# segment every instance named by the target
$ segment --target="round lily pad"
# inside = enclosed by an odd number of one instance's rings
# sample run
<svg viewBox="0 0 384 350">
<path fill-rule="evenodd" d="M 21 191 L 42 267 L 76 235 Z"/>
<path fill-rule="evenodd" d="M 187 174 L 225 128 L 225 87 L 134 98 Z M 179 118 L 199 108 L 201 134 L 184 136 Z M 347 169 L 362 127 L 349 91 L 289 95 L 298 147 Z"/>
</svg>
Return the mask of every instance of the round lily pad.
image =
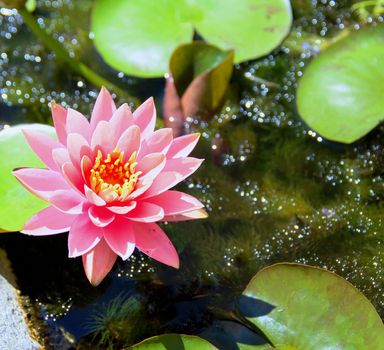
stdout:
<svg viewBox="0 0 384 350">
<path fill-rule="evenodd" d="M 351 143 L 365 135 L 384 119 L 384 70 L 381 65 L 384 60 L 384 25 L 373 26 L 352 33 L 338 41 L 322 52 L 308 65 L 299 83 L 297 94 L 297 104 L 299 113 L 303 120 L 315 131 L 327 139 L 345 143 Z"/>
<path fill-rule="evenodd" d="M 280 44 L 290 31 L 292 20 L 292 14 L 290 0 L 244 0 L 240 1 L 226 0 L 202 0 L 200 4 L 203 15 L 200 22 L 196 23 L 196 27 L 199 34 L 210 43 L 224 49 L 234 49 L 235 53 L 235 62 L 237 63 L 266 55 Z"/>
<path fill-rule="evenodd" d="M 153 1 L 141 0 L 128 1 L 116 0 L 112 3 L 108 0 L 97 0 L 92 15 L 92 30 L 94 34 L 94 40 L 96 47 L 109 65 L 130 75 L 145 77 L 153 77 L 162 76 L 168 69 L 168 61 L 174 49 L 181 43 L 189 42 L 194 34 L 192 24 L 181 21 L 183 6 L 183 2 L 168 0 Z"/>
<path fill-rule="evenodd" d="M 149 338 L 138 344 L 133 346 L 128 349 L 135 350 L 194 350 L 198 349 L 201 350 L 217 350 L 217 348 L 205 340 L 195 336 L 184 335 L 174 334 L 166 334 Z"/>
<path fill-rule="evenodd" d="M 262 303 L 273 307 L 272 311 L 257 316 L 258 310 L 245 310 L 245 317 L 264 333 L 274 346 L 280 346 L 280 349 L 295 349 L 317 350 L 340 349 L 346 350 L 365 349 L 384 349 L 384 325 L 374 308 L 362 293 L 341 277 L 326 270 L 303 265 L 282 263 L 270 266 L 259 272 L 251 281 L 243 293 L 243 297 L 255 299 L 254 305 Z"/>
<path fill-rule="evenodd" d="M 231 0 L 199 0 L 195 1 L 181 0 L 177 1 L 171 0 L 148 1 L 144 0 L 116 0 L 112 3 L 107 0 L 97 0 L 92 13 L 92 30 L 96 47 L 109 65 L 130 75 L 145 77 L 156 77 L 161 76 L 168 71 L 168 62 L 172 53 L 180 44 L 192 41 L 194 29 L 208 42 L 217 46 L 222 49 L 235 49 L 235 63 L 263 56 L 279 45 L 288 33 L 292 22 L 292 12 L 289 0 L 246 0 L 235 2 Z"/>
<path fill-rule="evenodd" d="M 29 146 L 22 133 L 22 129 L 31 129 L 40 131 L 51 135 L 55 134 L 54 128 L 46 125 L 38 124 L 25 124 L 3 129 L 0 133 L 0 153 L 2 156 L 0 159 L 0 201 L 2 204 L 0 208 L 0 230 L 5 231 L 17 231 L 21 230 L 24 224 L 32 215 L 48 206 L 47 203 L 28 192 L 16 179 L 12 172 L 13 169 L 23 167 L 34 167 L 41 168 L 45 167 Z"/>
</svg>

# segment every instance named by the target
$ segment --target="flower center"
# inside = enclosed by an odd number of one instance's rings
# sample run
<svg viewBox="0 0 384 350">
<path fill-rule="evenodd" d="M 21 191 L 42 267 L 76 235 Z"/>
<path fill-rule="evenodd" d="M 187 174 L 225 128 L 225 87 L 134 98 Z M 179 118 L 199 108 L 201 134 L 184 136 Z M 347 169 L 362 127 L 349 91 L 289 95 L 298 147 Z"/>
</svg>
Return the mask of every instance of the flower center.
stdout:
<svg viewBox="0 0 384 350">
<path fill-rule="evenodd" d="M 133 152 L 128 161 L 124 162 L 123 160 L 124 156 L 124 152 L 120 151 L 117 147 L 104 158 L 101 151 L 99 149 L 93 166 L 90 172 L 90 185 L 93 191 L 97 193 L 104 190 L 111 189 L 117 194 L 122 197 L 124 197 L 131 193 L 135 187 L 139 176 L 142 172 L 135 172 L 135 166 L 137 165 L 136 158 L 136 152 Z"/>
</svg>

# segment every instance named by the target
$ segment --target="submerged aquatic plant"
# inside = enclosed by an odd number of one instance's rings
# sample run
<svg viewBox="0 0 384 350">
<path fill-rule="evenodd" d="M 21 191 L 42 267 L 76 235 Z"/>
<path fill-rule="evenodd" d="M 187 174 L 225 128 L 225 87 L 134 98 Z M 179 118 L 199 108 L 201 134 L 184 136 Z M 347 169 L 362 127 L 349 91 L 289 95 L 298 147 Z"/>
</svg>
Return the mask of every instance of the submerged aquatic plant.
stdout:
<svg viewBox="0 0 384 350">
<path fill-rule="evenodd" d="M 140 299 L 136 297 L 129 296 L 122 292 L 111 300 L 96 307 L 94 312 L 91 313 L 85 326 L 99 346 L 99 348 L 108 349 L 116 349 L 116 342 L 120 345 L 131 341 L 131 339 L 136 339 L 146 327 L 146 324 L 142 322 L 136 322 L 142 310 Z"/>
<path fill-rule="evenodd" d="M 33 130 L 24 130 L 29 145 L 49 169 L 24 168 L 14 171 L 14 175 L 31 192 L 42 199 L 49 202 L 50 206 L 34 215 L 25 225 L 22 232 L 30 235 L 43 236 L 69 231 L 68 243 L 69 257 L 82 256 L 86 275 L 93 285 L 98 285 L 111 269 L 118 255 L 126 261 L 136 247 L 149 256 L 168 265 L 179 268 L 179 259 L 176 250 L 164 232 L 155 222 L 160 221 L 180 221 L 206 217 L 203 204 L 190 195 L 169 189 L 196 171 L 203 160 L 188 156 L 198 141 L 199 133 L 173 138 L 172 130 L 166 128 L 155 131 L 156 112 L 153 99 L 148 99 L 132 114 L 126 103 L 117 109 L 109 92 L 103 87 L 94 106 L 90 122 L 80 113 L 72 109 L 67 110 L 55 104 L 51 109 L 58 140 Z"/>
</svg>

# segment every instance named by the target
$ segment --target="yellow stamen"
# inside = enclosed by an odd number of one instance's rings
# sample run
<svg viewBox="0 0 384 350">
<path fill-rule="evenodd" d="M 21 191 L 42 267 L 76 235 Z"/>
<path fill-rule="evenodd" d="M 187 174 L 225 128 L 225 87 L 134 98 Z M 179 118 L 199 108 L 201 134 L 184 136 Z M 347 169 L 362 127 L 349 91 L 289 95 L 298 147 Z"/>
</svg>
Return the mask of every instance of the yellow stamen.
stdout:
<svg viewBox="0 0 384 350">
<path fill-rule="evenodd" d="M 128 161 L 124 162 L 124 152 L 121 152 L 117 147 L 103 159 L 103 154 L 99 149 L 92 168 L 90 171 L 89 179 L 92 190 L 98 193 L 103 190 L 112 189 L 115 193 L 119 195 L 121 199 L 125 199 L 134 189 L 138 180 L 138 178 L 142 172 L 135 172 L 135 167 L 137 166 L 136 157 L 136 152 L 133 152 Z"/>
</svg>

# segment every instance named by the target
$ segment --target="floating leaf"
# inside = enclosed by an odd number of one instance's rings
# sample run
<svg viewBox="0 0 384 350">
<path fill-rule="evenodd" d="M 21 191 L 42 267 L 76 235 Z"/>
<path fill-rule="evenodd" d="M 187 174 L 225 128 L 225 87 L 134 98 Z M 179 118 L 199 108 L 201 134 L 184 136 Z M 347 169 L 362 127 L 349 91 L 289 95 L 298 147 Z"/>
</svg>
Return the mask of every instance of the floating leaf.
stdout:
<svg viewBox="0 0 384 350">
<path fill-rule="evenodd" d="M 0 154 L 2 154 L 0 161 L 0 176 L 1 180 L 0 187 L 0 201 L 2 204 L 0 210 L 0 230 L 11 231 L 17 231 L 21 230 L 26 220 L 38 211 L 48 206 L 45 202 L 28 192 L 16 179 L 12 173 L 13 169 L 21 167 L 45 167 L 28 145 L 21 131 L 24 129 L 31 129 L 40 131 L 51 135 L 55 135 L 54 128 L 46 125 L 38 124 L 26 124 L 12 127 L 0 131 Z"/>
<path fill-rule="evenodd" d="M 378 314 L 368 300 L 354 287 L 348 282 L 339 276 L 323 269 L 296 264 L 281 263 L 268 267 L 258 273 L 251 281 L 243 293 L 246 297 L 255 298 L 276 307 L 266 315 L 252 316 L 252 310 L 245 311 L 247 319 L 262 331 L 275 346 L 280 346 L 280 349 L 299 349 L 314 350 L 337 349 L 384 349 L 384 326 Z"/>
<path fill-rule="evenodd" d="M 168 62 L 172 53 L 178 45 L 192 41 L 194 28 L 207 41 L 223 49 L 235 49 L 235 62 L 239 62 L 265 55 L 280 44 L 284 37 L 288 34 L 292 21 L 292 15 L 289 0 L 245 0 L 235 3 L 230 0 L 200 0 L 194 1 L 182 0 L 178 1 L 168 0 L 151 1 L 141 0 L 129 1 L 117 0 L 112 3 L 107 0 L 97 0 L 92 15 L 92 31 L 95 37 L 95 45 L 107 63 L 116 69 L 131 75 L 146 77 L 154 77 L 161 76 L 167 72 Z"/>
<path fill-rule="evenodd" d="M 188 350 L 217 350 L 217 348 L 205 340 L 195 336 L 172 334 L 167 334 L 149 338 L 138 344 L 131 347 L 130 349 L 135 350 L 181 350 L 179 349 Z"/>
<path fill-rule="evenodd" d="M 273 349 L 266 341 L 253 331 L 242 324 L 231 321 L 216 321 L 199 335 L 213 344 L 220 349 L 233 350 L 237 349 L 246 350 L 256 350 Z"/>
<path fill-rule="evenodd" d="M 218 46 L 222 48 L 231 48 L 235 50 L 235 61 L 236 63 L 256 58 L 265 55 L 278 46 L 290 31 L 292 20 L 290 1 L 286 0 L 244 0 L 235 2 L 232 0 L 201 0 L 199 3 L 204 14 L 200 22 L 196 23 L 197 31 L 210 43 Z"/>
<path fill-rule="evenodd" d="M 384 25 L 378 25 L 354 32 L 341 39 L 322 52 L 308 66 L 299 82 L 297 97 L 298 111 L 305 122 L 318 133 L 327 139 L 345 143 L 351 143 L 362 137 L 374 128 L 384 117 L 384 71 L 381 64 L 384 60 Z"/>
<path fill-rule="evenodd" d="M 173 54 L 170 61 L 170 67 L 171 77 L 167 79 L 166 91 L 164 105 L 164 113 L 165 117 L 175 114 L 185 116 L 191 115 L 196 116 L 205 117 L 217 111 L 222 105 L 228 87 L 232 72 L 233 66 L 233 51 L 223 51 L 213 46 L 200 42 L 196 42 L 188 44 L 182 45 L 177 48 Z M 180 113 L 176 113 L 172 107 L 170 110 L 169 106 L 178 106 Z M 180 98 L 180 101 L 172 101 Z M 173 92 L 176 88 L 176 94 Z"/>
<path fill-rule="evenodd" d="M 154 77 L 161 76 L 168 70 L 168 60 L 175 48 L 182 43 L 190 41 L 193 35 L 193 29 L 190 24 L 181 22 L 180 18 L 183 8 L 179 1 L 166 0 L 154 1 L 140 0 L 130 1 L 116 0 L 112 3 L 108 0 L 97 0 L 92 15 L 92 30 L 95 36 L 94 41 L 97 48 L 107 63 L 116 69 L 131 75 L 146 77 Z"/>
</svg>

